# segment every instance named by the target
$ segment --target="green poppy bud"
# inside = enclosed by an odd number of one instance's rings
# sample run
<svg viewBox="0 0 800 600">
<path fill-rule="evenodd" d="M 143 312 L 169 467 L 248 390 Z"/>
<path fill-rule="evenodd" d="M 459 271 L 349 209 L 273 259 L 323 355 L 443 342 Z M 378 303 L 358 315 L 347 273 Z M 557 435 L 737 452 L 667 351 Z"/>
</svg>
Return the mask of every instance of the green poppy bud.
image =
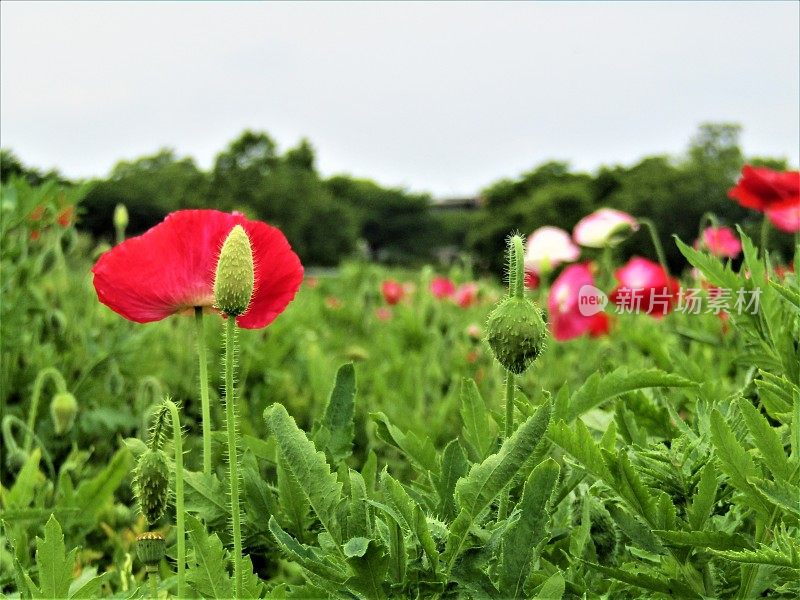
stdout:
<svg viewBox="0 0 800 600">
<path fill-rule="evenodd" d="M 71 393 L 64 391 L 54 395 L 51 401 L 50 408 L 51 417 L 56 435 L 62 435 L 70 431 L 74 423 L 78 410 L 78 404 L 75 398 Z"/>
<path fill-rule="evenodd" d="M 116 205 L 113 215 L 113 223 L 115 228 L 119 231 L 125 231 L 129 223 L 129 215 L 127 209 L 125 205 L 120 203 Z"/>
<path fill-rule="evenodd" d="M 159 532 L 146 532 L 137 536 L 137 554 L 140 560 L 148 569 L 156 567 L 165 556 L 165 541 L 163 535 Z"/>
<path fill-rule="evenodd" d="M 150 524 L 155 523 L 163 514 L 166 508 L 169 492 L 169 467 L 165 453 L 160 450 L 149 449 L 140 455 L 135 471 L 135 475 L 133 485 L 135 494 L 138 500 L 141 512 Z"/>
<path fill-rule="evenodd" d="M 487 323 L 487 341 L 497 361 L 508 371 L 515 374 L 521 374 L 526 370 L 545 348 L 547 337 L 547 328 L 539 308 L 530 300 L 524 297 L 511 296 L 506 298 L 490 313 Z"/>
<path fill-rule="evenodd" d="M 217 265 L 214 286 L 215 303 L 218 309 L 232 317 L 238 316 L 246 312 L 252 296 L 254 287 L 254 264 L 251 243 L 242 225 L 236 225 L 231 231 L 223 244 Z"/>
</svg>

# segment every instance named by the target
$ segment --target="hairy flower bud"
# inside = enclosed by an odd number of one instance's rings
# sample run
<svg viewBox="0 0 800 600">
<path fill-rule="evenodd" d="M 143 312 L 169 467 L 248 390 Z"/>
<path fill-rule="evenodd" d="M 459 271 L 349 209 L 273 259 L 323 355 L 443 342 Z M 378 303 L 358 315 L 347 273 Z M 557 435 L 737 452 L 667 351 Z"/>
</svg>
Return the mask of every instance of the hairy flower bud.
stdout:
<svg viewBox="0 0 800 600">
<path fill-rule="evenodd" d="M 118 230 L 124 231 L 127 227 L 129 223 L 129 215 L 127 209 L 125 205 L 120 203 L 116 205 L 113 215 L 113 221 L 114 227 Z"/>
<path fill-rule="evenodd" d="M 254 265 L 252 247 L 246 232 L 241 225 L 236 225 L 231 231 L 223 244 L 217 265 L 215 278 L 213 286 L 216 306 L 223 312 L 232 317 L 238 316 L 246 312 L 254 291 Z"/>
<path fill-rule="evenodd" d="M 73 425 L 78 409 L 78 404 L 75 398 L 71 393 L 64 391 L 54 395 L 51 401 L 50 408 L 51 417 L 56 435 L 62 435 L 70 431 Z"/>
<path fill-rule="evenodd" d="M 140 534 L 137 538 L 137 554 L 140 560 L 148 569 L 156 567 L 165 556 L 165 541 L 163 535 L 159 532 L 147 532 Z"/>
<path fill-rule="evenodd" d="M 515 374 L 521 374 L 528 368 L 544 349 L 547 338 L 547 329 L 540 310 L 534 303 L 527 298 L 513 296 L 504 299 L 490 314 L 487 323 L 487 340 L 497 361 L 507 370 Z"/>
<path fill-rule="evenodd" d="M 139 503 L 140 510 L 150 524 L 155 523 L 163 514 L 167 505 L 169 490 L 169 467 L 165 453 L 160 450 L 148 449 L 140 455 L 135 471 L 134 483 L 134 491 Z"/>
</svg>

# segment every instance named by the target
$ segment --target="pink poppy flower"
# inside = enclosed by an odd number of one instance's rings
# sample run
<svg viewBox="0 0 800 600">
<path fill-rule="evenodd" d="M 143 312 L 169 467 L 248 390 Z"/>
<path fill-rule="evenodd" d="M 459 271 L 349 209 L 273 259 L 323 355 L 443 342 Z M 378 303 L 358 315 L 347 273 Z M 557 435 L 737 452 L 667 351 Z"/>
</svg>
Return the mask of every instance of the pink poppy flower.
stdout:
<svg viewBox="0 0 800 600">
<path fill-rule="evenodd" d="M 462 308 L 467 308 L 471 306 L 476 302 L 479 289 L 478 284 L 470 282 L 460 285 L 453 295 L 453 300 Z"/>
<path fill-rule="evenodd" d="M 795 233 L 800 231 L 800 198 L 797 202 L 793 205 L 768 209 L 766 211 L 767 216 L 775 228 L 787 233 Z"/>
<path fill-rule="evenodd" d="M 525 274 L 525 279 L 524 284 L 526 288 L 531 289 L 537 289 L 540 284 L 540 279 L 538 275 L 532 271 L 526 269 Z"/>
<path fill-rule="evenodd" d="M 394 280 L 389 279 L 384 281 L 381 286 L 381 292 L 386 302 L 391 305 L 396 305 L 401 301 L 405 294 L 402 284 L 401 284 Z"/>
<path fill-rule="evenodd" d="M 786 208 L 792 206 L 797 206 L 800 201 L 800 171 L 779 172 L 765 167 L 755 167 L 747 165 L 742 168 L 742 175 L 735 187 L 728 191 L 728 196 L 738 202 L 741 206 L 761 211 L 777 208 Z"/>
<path fill-rule="evenodd" d="M 455 286 L 451 280 L 445 277 L 438 276 L 432 279 L 430 283 L 430 289 L 432 294 L 438 299 L 443 299 L 452 296 L 456 289 Z"/>
<path fill-rule="evenodd" d="M 740 254 L 742 249 L 741 243 L 733 230 L 727 227 L 722 226 L 720 227 L 709 227 L 704 230 L 702 234 L 702 243 L 714 256 L 723 257 L 734 258 Z M 699 240 L 695 247 L 700 245 Z"/>
<path fill-rule="evenodd" d="M 670 312 L 675 301 L 679 288 L 679 282 L 668 276 L 660 265 L 644 258 L 634 257 L 629 260 L 627 264 L 615 272 L 615 276 L 620 283 L 609 295 L 609 299 L 626 312 L 644 312 L 649 315 L 658 318 L 663 316 Z"/>
<path fill-rule="evenodd" d="M 550 226 L 545 226 L 539 228 L 531 234 L 527 241 L 525 259 L 525 269 L 536 273 L 549 272 L 562 263 L 575 261 L 580 255 L 580 249 L 575 245 L 567 232 L 559 228 Z"/>
<path fill-rule="evenodd" d="M 573 238 L 576 243 L 584 247 L 599 248 L 620 243 L 627 232 L 639 230 L 639 223 L 634 217 L 624 212 L 609 208 L 601 208 L 580 220 L 573 229 Z"/>
<path fill-rule="evenodd" d="M 608 319 L 602 311 L 602 298 L 595 292 L 593 276 L 589 262 L 567 266 L 551 286 L 548 299 L 549 324 L 555 339 L 561 341 L 572 339 L 588 333 L 595 336 L 608 332 Z M 591 311 L 581 307 L 581 300 L 593 305 Z"/>
</svg>

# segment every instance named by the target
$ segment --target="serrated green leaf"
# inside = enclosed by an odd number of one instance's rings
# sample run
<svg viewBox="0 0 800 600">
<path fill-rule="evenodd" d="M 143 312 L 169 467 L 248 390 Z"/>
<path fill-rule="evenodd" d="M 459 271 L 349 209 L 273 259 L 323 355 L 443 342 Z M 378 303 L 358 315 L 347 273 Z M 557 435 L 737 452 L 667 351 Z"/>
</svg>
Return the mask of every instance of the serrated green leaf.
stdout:
<svg viewBox="0 0 800 600">
<path fill-rule="evenodd" d="M 285 466 L 283 455 L 279 453 L 277 463 L 277 480 L 278 496 L 281 508 L 281 519 L 289 530 L 301 543 L 305 542 L 307 528 L 309 524 L 309 514 L 311 507 L 307 497 L 299 484 Z"/>
<path fill-rule="evenodd" d="M 339 584 L 343 583 L 349 575 L 344 565 L 330 560 L 326 554 L 317 549 L 300 543 L 282 529 L 281 529 L 273 515 L 269 520 L 268 527 L 280 548 L 286 555 L 305 569 L 325 580 Z"/>
<path fill-rule="evenodd" d="M 651 527 L 659 524 L 655 499 L 655 492 L 643 484 L 638 474 L 634 469 L 626 452 L 621 452 L 617 455 L 615 477 L 616 482 L 615 491 L 623 497 L 634 512 L 645 520 Z"/>
<path fill-rule="evenodd" d="M 387 597 L 384 587 L 389 564 L 388 555 L 376 540 L 369 540 L 368 545 L 363 555 L 348 558 L 348 563 L 355 574 L 344 583 L 347 587 L 370 600 L 381 600 Z"/>
<path fill-rule="evenodd" d="M 414 535 L 425 553 L 434 569 L 438 564 L 439 556 L 422 509 L 418 506 L 408 494 L 400 483 L 392 478 L 385 469 L 381 475 L 381 484 L 388 501 L 398 516 L 402 519 L 405 529 Z"/>
<path fill-rule="evenodd" d="M 204 522 L 212 526 L 224 523 L 229 516 L 227 492 L 216 475 L 206 475 L 201 472 L 195 472 L 184 470 L 185 496 L 185 507 L 198 515 Z"/>
<path fill-rule="evenodd" d="M 460 512 L 452 526 L 443 557 L 450 567 L 460 553 L 469 530 L 480 514 L 513 478 L 539 443 L 548 427 L 551 409 L 549 400 L 537 409 L 536 413 L 530 417 L 519 426 L 512 436 L 505 440 L 498 452 L 486 458 L 482 463 L 473 465 L 468 475 L 460 480 L 456 486 L 456 497 Z"/>
<path fill-rule="evenodd" d="M 778 434 L 770 425 L 766 418 L 762 416 L 749 400 L 740 397 L 738 406 L 755 445 L 759 450 L 767 467 L 778 480 L 788 481 L 791 475 L 792 469 L 783 448 L 783 444 Z"/>
<path fill-rule="evenodd" d="M 553 459 L 548 458 L 534 469 L 525 484 L 521 501 L 517 507 L 519 511 L 517 520 L 510 525 L 503 535 L 503 557 L 499 573 L 499 590 L 505 596 L 516 598 L 524 597 L 524 584 L 529 574 L 535 548 L 550 533 L 547 524 L 549 520 L 548 505 L 559 476 L 560 468 Z"/>
<path fill-rule="evenodd" d="M 739 550 L 748 548 L 750 544 L 746 538 L 738 534 L 733 534 L 717 531 L 696 531 L 692 532 L 680 531 L 676 531 L 654 530 L 654 533 L 669 545 L 716 549 L 719 550 Z"/>
<path fill-rule="evenodd" d="M 342 487 L 326 462 L 324 453 L 317 451 L 314 445 L 297 426 L 294 420 L 281 404 L 275 404 L 265 410 L 264 417 L 271 433 L 275 436 L 279 450 L 284 460 L 287 469 L 298 483 L 320 522 L 333 539 L 340 543 L 341 534 L 335 513 L 341 500 Z"/>
<path fill-rule="evenodd" d="M 75 505 L 81 508 L 81 520 L 90 521 L 112 501 L 115 492 L 125 478 L 129 476 L 133 465 L 133 458 L 131 452 L 124 446 L 116 452 L 106 466 L 92 478 L 81 482 L 76 491 L 74 499 Z"/>
<path fill-rule="evenodd" d="M 644 589 L 661 593 L 673 598 L 703 598 L 701 596 L 685 584 L 676 580 L 659 577 L 637 570 L 631 571 L 585 562 L 588 567 L 603 574 L 628 584 Z"/>
<path fill-rule="evenodd" d="M 61 526 L 52 514 L 44 529 L 44 539 L 36 537 L 36 561 L 38 568 L 39 584 L 36 596 L 40 598 L 54 599 L 68 597 L 70 584 L 72 580 L 72 572 L 75 561 L 76 548 L 66 554 L 64 539 Z"/>
<path fill-rule="evenodd" d="M 404 433 L 391 423 L 386 415 L 382 412 L 370 413 L 371 419 L 376 423 L 376 435 L 383 441 L 395 447 L 402 452 L 417 466 L 425 471 L 429 471 L 436 475 L 438 471 L 438 460 L 436 450 L 427 435 L 423 440 L 412 431 Z"/>
<path fill-rule="evenodd" d="M 789 483 L 785 481 L 772 481 L 761 479 L 754 478 L 747 480 L 753 485 L 755 490 L 764 497 L 771 503 L 778 507 L 793 514 L 797 517 L 800 517 L 800 487 Z"/>
<path fill-rule="evenodd" d="M 569 423 L 587 411 L 615 397 L 625 393 L 640 389 L 656 387 L 692 387 L 698 384 L 678 375 L 668 373 L 655 369 L 630 370 L 626 367 L 620 367 L 611 373 L 604 375 L 594 372 L 572 396 L 564 420 Z"/>
<path fill-rule="evenodd" d="M 721 551 L 711 550 L 715 555 L 734 562 L 755 565 L 768 565 L 778 567 L 786 567 L 800 570 L 800 554 L 796 553 L 794 555 L 781 552 L 770 547 L 761 545 L 761 547 L 755 550 L 729 551 Z"/>
<path fill-rule="evenodd" d="M 763 514 L 767 514 L 768 510 L 761 498 L 748 482 L 748 478 L 756 478 L 758 474 L 751 457 L 740 444 L 719 411 L 715 409 L 711 412 L 711 429 L 712 442 L 716 450 L 716 457 L 732 484 L 741 492 L 747 496 L 752 507 Z"/>
<path fill-rule="evenodd" d="M 461 406 L 460 411 L 463 423 L 463 433 L 465 439 L 474 452 L 474 457 L 481 462 L 489 453 L 495 438 L 494 425 L 476 384 L 473 379 L 463 379 L 461 387 Z"/>
<path fill-rule="evenodd" d="M 612 518 L 617 524 L 625 535 L 638 547 L 652 553 L 661 555 L 666 554 L 666 550 L 661 542 L 654 534 L 651 526 L 645 523 L 639 518 L 626 512 L 623 508 L 615 505 L 610 505 L 606 507 Z"/>
<path fill-rule="evenodd" d="M 436 490 L 439 497 L 438 508 L 439 516 L 445 520 L 452 520 L 456 514 L 456 508 L 454 492 L 457 481 L 468 472 L 470 465 L 458 440 L 452 440 L 445 448 L 442 457 L 440 472 L 436 480 Z"/>
<path fill-rule="evenodd" d="M 341 366 L 337 372 L 333 388 L 329 397 L 320 426 L 314 437 L 315 445 L 325 450 L 335 464 L 351 456 L 354 433 L 354 409 L 356 389 L 356 382 L 355 371 L 353 363 L 348 363 Z"/>
<path fill-rule="evenodd" d="M 540 588 L 534 600 L 561 600 L 565 590 L 565 581 L 560 572 L 556 572 L 545 581 Z"/>
<path fill-rule="evenodd" d="M 37 447 L 31 453 L 26 460 L 13 485 L 9 491 L 2 493 L 4 490 L 0 491 L 2 495 L 4 509 L 19 508 L 27 508 L 33 501 L 36 487 L 45 480 L 44 476 L 39 470 L 39 465 L 41 458 L 41 449 Z"/>
<path fill-rule="evenodd" d="M 348 501 L 349 506 L 347 518 L 347 533 L 348 537 L 371 537 L 372 533 L 372 528 L 367 497 L 366 487 L 361 474 L 353 470 L 349 470 L 350 484 L 350 497 Z"/>
<path fill-rule="evenodd" d="M 687 514 L 690 526 L 696 531 L 702 530 L 716 502 L 716 495 L 718 487 L 716 469 L 713 463 L 707 463 L 701 470 L 697 491 L 692 499 L 692 505 L 687 509 Z"/>
<path fill-rule="evenodd" d="M 217 534 L 208 534 L 200 520 L 187 513 L 185 517 L 186 521 L 186 528 L 191 546 L 191 551 L 188 556 L 188 567 L 186 571 L 186 581 L 199 595 L 205 598 L 231 598 L 233 590 L 232 579 L 227 571 L 228 557 Z"/>
<path fill-rule="evenodd" d="M 702 272 L 706 279 L 713 285 L 720 288 L 733 290 L 739 288 L 739 277 L 731 270 L 730 266 L 724 264 L 718 259 L 704 252 L 696 250 L 685 244 L 675 236 L 674 237 L 676 244 L 681 252 L 686 258 L 690 264 Z"/>
<path fill-rule="evenodd" d="M 548 430 L 548 436 L 551 441 L 562 448 L 571 456 L 577 460 L 582 468 L 597 478 L 613 486 L 614 478 L 603 457 L 600 446 L 595 442 L 591 434 L 582 421 L 578 420 L 574 426 L 574 430 L 564 421 L 552 424 Z"/>
</svg>

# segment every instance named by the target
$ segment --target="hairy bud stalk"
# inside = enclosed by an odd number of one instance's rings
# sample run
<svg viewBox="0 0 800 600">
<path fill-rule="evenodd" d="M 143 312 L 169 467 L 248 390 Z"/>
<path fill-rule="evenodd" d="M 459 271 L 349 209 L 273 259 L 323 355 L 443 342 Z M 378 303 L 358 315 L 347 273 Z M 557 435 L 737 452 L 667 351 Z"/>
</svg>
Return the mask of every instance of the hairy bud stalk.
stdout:
<svg viewBox="0 0 800 600">
<path fill-rule="evenodd" d="M 231 231 L 223 244 L 217 265 L 214 286 L 214 293 L 216 306 L 227 315 L 235 317 L 245 313 L 252 297 L 254 286 L 254 264 L 251 244 L 246 232 L 241 225 L 236 225 Z"/>
</svg>

